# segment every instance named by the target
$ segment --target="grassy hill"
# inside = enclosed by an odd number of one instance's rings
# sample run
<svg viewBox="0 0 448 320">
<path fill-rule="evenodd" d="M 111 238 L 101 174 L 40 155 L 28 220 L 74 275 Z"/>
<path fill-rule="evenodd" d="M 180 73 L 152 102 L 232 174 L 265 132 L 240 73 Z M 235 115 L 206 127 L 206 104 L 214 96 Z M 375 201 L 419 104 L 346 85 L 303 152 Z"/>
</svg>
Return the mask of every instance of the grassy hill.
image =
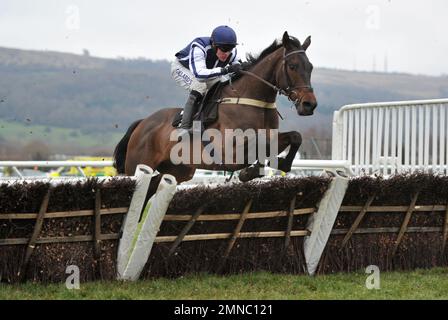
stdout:
<svg viewBox="0 0 448 320">
<path fill-rule="evenodd" d="M 78 155 L 85 154 L 92 155 L 111 156 L 116 145 L 123 135 L 122 131 L 126 128 L 115 128 L 115 131 L 105 132 L 94 132 L 86 133 L 79 129 L 33 124 L 27 121 L 26 122 L 8 121 L 0 119 L 0 160 L 46 160 L 52 155 L 58 154 L 73 155 Z"/>
<path fill-rule="evenodd" d="M 36 124 L 82 129 L 84 133 L 95 132 L 108 132 L 117 126 L 122 127 L 129 125 L 133 120 L 146 116 L 158 108 L 177 105 L 184 99 L 184 92 L 173 84 L 169 74 L 169 65 L 167 61 L 155 62 L 147 60 L 118 60 L 104 59 L 50 52 L 38 52 L 9 49 L 0 49 L 0 118 L 7 120 L 22 121 L 29 119 Z"/>
<path fill-rule="evenodd" d="M 17 143 L 30 143 L 37 140 L 44 141 L 50 145 L 74 145 L 82 148 L 99 147 L 107 146 L 111 147 L 115 145 L 123 135 L 121 131 L 117 128 L 116 132 L 111 132 L 85 133 L 79 129 L 40 125 L 27 124 L 11 121 L 0 120 L 0 142 L 6 140 Z"/>
</svg>

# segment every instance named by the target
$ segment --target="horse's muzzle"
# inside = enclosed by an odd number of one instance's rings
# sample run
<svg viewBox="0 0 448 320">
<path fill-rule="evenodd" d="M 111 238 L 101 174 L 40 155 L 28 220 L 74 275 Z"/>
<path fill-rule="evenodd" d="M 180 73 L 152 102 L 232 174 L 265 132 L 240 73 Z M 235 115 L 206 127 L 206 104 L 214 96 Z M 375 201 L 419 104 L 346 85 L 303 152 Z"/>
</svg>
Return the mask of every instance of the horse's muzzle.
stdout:
<svg viewBox="0 0 448 320">
<path fill-rule="evenodd" d="M 299 115 L 304 116 L 308 116 L 313 115 L 314 111 L 314 110 L 317 106 L 317 102 L 303 101 L 303 102 L 296 104 L 296 109 Z"/>
</svg>

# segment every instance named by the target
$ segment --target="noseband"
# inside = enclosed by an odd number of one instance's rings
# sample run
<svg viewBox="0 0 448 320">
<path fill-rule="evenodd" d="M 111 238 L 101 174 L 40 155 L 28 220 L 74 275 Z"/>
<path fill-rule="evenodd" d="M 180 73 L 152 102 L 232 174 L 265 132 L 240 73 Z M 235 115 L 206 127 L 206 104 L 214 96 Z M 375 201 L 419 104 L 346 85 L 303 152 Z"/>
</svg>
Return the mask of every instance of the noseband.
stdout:
<svg viewBox="0 0 448 320">
<path fill-rule="evenodd" d="M 292 87 L 291 80 L 289 75 L 287 71 L 286 60 L 288 57 L 294 54 L 301 54 L 305 53 L 305 50 L 297 50 L 287 53 L 285 48 L 284 51 L 282 61 L 284 68 L 284 73 L 286 78 L 287 88 L 282 88 L 278 87 L 253 73 L 248 71 L 239 71 L 243 74 L 246 74 L 255 78 L 264 83 L 275 91 L 281 95 L 287 96 L 289 100 L 295 103 L 299 102 L 303 99 L 303 95 L 301 96 L 293 91 L 297 90 L 308 89 L 308 92 L 313 92 L 313 89 L 311 85 L 307 85 L 299 86 Z M 292 100 L 291 95 L 293 93 L 300 98 L 298 99 Z"/>
</svg>

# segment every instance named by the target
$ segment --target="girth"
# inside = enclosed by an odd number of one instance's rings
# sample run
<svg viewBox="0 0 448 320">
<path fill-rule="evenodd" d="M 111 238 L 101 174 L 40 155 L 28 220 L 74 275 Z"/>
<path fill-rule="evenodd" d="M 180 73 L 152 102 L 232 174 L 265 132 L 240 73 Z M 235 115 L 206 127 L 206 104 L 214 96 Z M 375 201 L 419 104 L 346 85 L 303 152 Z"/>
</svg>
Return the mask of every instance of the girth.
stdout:
<svg viewBox="0 0 448 320">
<path fill-rule="evenodd" d="M 254 99 L 246 98 L 223 98 L 219 100 L 218 99 L 218 104 L 235 104 L 246 105 L 260 108 L 271 109 L 276 109 L 276 104 Z"/>
</svg>

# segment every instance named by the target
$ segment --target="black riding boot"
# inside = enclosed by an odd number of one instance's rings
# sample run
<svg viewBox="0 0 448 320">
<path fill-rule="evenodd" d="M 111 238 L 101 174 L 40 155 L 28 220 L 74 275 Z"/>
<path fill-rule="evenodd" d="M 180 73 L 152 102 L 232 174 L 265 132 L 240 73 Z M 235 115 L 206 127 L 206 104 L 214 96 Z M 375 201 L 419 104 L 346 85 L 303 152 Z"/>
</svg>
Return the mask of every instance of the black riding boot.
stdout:
<svg viewBox="0 0 448 320">
<path fill-rule="evenodd" d="M 182 120 L 180 128 L 188 130 L 191 134 L 192 130 L 192 120 L 193 116 L 197 111 L 199 105 L 202 98 L 202 96 L 199 92 L 192 90 L 194 91 L 191 91 L 183 110 Z"/>
</svg>

